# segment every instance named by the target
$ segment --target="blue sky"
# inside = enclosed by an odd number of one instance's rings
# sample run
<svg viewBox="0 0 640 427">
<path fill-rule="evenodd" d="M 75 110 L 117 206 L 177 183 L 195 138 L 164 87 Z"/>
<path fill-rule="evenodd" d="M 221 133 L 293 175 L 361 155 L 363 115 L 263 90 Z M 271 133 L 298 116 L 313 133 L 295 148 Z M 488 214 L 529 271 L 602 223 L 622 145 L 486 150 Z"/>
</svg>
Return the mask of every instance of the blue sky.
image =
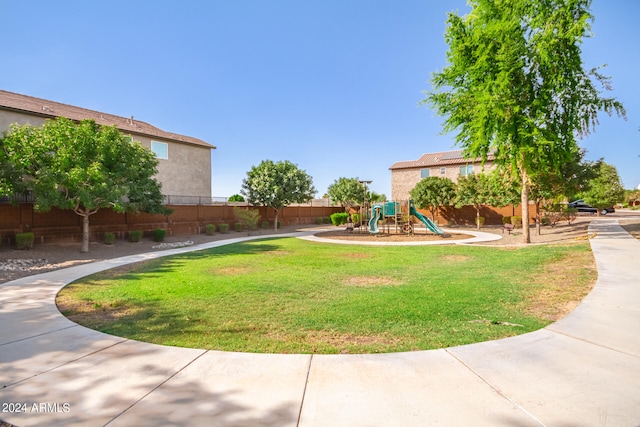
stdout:
<svg viewBox="0 0 640 427">
<path fill-rule="evenodd" d="M 371 0 L 175 1 L 112 0 L 105 2 L 78 0 L 0 0 L 2 61 L 0 83 L 2 89 L 145 121 L 167 131 L 198 137 L 218 147 L 213 153 L 213 197 L 227 197 L 239 191 L 247 171 L 264 159 L 293 161 L 313 177 L 319 198 L 333 181 L 342 176 L 373 180 L 372 190 L 391 196 L 390 165 L 397 161 L 417 159 L 423 153 L 453 149 L 454 134 L 441 135 L 441 118 L 420 104 L 432 73 L 446 66 L 445 22 L 447 11 L 469 12 L 465 0 L 404 0 L 400 2 Z M 602 113 L 595 133 L 580 142 L 591 160 L 601 158 L 617 167 L 626 189 L 640 185 L 640 68 L 638 18 L 640 14 L 640 0 L 593 0 L 594 35 L 582 45 L 585 68 L 608 63 L 605 73 L 613 77 L 614 95 L 626 105 L 628 121 Z"/>
</svg>

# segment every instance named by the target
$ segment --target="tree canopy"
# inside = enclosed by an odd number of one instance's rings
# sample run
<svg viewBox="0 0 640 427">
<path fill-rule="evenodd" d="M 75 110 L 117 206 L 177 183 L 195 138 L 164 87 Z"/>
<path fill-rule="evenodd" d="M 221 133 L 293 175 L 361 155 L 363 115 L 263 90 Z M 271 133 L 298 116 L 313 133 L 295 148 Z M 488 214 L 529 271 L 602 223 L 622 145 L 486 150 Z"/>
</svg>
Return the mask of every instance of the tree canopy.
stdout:
<svg viewBox="0 0 640 427">
<path fill-rule="evenodd" d="M 411 197 L 418 208 L 427 209 L 431 214 L 433 222 L 435 220 L 435 215 L 440 207 L 452 205 L 455 199 L 456 191 L 455 185 L 450 179 L 441 177 L 427 177 L 420 180 L 410 192 Z"/>
<path fill-rule="evenodd" d="M 586 191 L 582 192 L 579 196 L 588 204 L 594 207 L 601 209 L 607 208 L 624 201 L 625 192 L 617 171 L 615 166 L 608 164 L 601 159 L 593 165 L 594 178 L 590 180 Z"/>
<path fill-rule="evenodd" d="M 358 205 L 363 202 L 365 196 L 364 191 L 365 191 L 363 185 L 359 182 L 358 178 L 351 178 L 341 177 L 336 180 L 328 187 L 327 194 L 333 203 L 341 203 L 347 212 L 354 206 Z"/>
<path fill-rule="evenodd" d="M 65 118 L 59 118 L 54 120 L 47 120 L 42 127 L 13 125 L 0 141 L 0 165 L 4 165 L 0 171 L 0 190 L 9 193 L 30 190 L 34 193 L 36 210 L 47 211 L 54 207 L 62 209 L 70 209 L 83 218 L 83 236 L 82 251 L 86 253 L 89 249 L 89 217 L 105 207 L 119 212 L 130 211 L 137 212 L 166 213 L 160 184 L 152 177 L 157 173 L 157 160 L 151 151 L 132 141 L 114 126 L 100 126 L 90 119 L 77 123 Z"/>
<path fill-rule="evenodd" d="M 297 165 L 287 160 L 276 162 L 269 160 L 264 160 L 257 166 L 253 166 L 247 173 L 247 177 L 243 180 L 241 192 L 251 204 L 264 206 L 272 208 L 275 213 L 274 229 L 277 230 L 278 216 L 281 209 L 293 203 L 303 203 L 311 200 L 316 192 L 311 177 L 303 170 L 299 169 Z"/>
<path fill-rule="evenodd" d="M 447 56 L 448 64 L 442 71 L 434 73 L 431 80 L 433 88 L 422 102 L 432 105 L 437 113 L 445 117 L 444 132 L 457 131 L 456 140 L 469 158 L 481 157 L 485 160 L 492 153 L 498 166 L 518 177 L 520 182 L 525 244 L 530 242 L 528 223 L 529 190 L 537 171 L 543 170 L 558 171 L 569 161 L 576 148 L 576 139 L 588 135 L 597 123 L 597 112 L 625 114 L 623 106 L 613 98 L 602 96 L 603 91 L 611 89 L 610 80 L 597 69 L 584 69 L 580 47 L 583 38 L 589 35 L 592 16 L 589 10 L 591 0 L 470 0 L 471 12 L 463 18 L 453 13 L 448 15 L 445 39 L 449 46 Z"/>
</svg>

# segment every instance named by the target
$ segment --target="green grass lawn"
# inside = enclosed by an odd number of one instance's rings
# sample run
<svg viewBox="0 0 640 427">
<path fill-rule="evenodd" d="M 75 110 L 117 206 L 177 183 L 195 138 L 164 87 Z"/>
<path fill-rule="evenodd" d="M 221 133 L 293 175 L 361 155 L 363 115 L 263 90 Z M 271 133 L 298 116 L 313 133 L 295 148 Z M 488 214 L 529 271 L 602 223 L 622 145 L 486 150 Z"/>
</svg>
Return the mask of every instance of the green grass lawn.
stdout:
<svg viewBox="0 0 640 427">
<path fill-rule="evenodd" d="M 373 247 L 315 243 L 292 238 L 253 241 L 141 263 L 87 277 L 65 288 L 57 298 L 63 313 L 79 323 L 106 333 L 159 344 L 233 351 L 291 353 L 368 353 L 440 348 L 512 336 L 545 327 L 569 303 L 574 305 L 590 290 L 596 275 L 588 243 L 517 248 L 442 246 Z"/>
</svg>

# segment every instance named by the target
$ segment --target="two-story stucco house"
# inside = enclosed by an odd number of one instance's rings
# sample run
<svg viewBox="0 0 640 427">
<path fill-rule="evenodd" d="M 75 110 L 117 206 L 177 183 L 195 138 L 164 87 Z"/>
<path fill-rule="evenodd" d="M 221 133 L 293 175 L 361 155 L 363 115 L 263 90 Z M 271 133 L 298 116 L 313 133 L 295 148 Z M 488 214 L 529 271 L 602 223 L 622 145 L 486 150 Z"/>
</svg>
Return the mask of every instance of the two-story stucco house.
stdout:
<svg viewBox="0 0 640 427">
<path fill-rule="evenodd" d="M 462 150 L 450 151 L 424 154 L 417 160 L 395 162 L 390 168 L 392 176 L 392 200 L 406 200 L 410 198 L 410 192 L 420 180 L 426 177 L 446 177 L 457 183 L 458 177 L 467 175 L 473 173 L 487 172 L 494 168 L 493 157 L 491 154 L 483 165 L 480 159 L 465 159 L 462 154 Z"/>
<path fill-rule="evenodd" d="M 197 138 L 167 132 L 132 117 L 126 118 L 43 99 L 0 90 L 0 134 L 8 130 L 11 124 L 16 123 L 21 125 L 28 124 L 35 126 L 41 126 L 46 119 L 53 119 L 57 117 L 64 117 L 77 121 L 90 118 L 100 125 L 115 126 L 124 134 L 129 136 L 154 152 L 159 161 L 157 179 L 162 185 L 162 192 L 166 195 L 194 196 L 210 198 L 212 193 L 211 184 L 211 150 L 217 147 Z"/>
</svg>

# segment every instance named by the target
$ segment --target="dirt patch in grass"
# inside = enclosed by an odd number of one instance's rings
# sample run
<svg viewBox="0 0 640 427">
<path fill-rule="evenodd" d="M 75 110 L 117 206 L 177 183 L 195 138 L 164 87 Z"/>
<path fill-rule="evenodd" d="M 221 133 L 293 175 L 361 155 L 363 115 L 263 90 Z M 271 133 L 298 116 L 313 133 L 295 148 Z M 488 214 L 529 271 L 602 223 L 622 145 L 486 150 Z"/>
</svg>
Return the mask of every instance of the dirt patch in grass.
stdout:
<svg viewBox="0 0 640 427">
<path fill-rule="evenodd" d="M 60 312 L 71 320 L 77 323 L 90 328 L 97 328 L 106 323 L 110 323 L 124 317 L 136 316 L 144 310 L 140 307 L 132 306 L 122 301 L 106 306 L 87 301 L 71 298 L 63 291 L 57 296 L 56 303 Z"/>
<path fill-rule="evenodd" d="M 396 286 L 402 283 L 391 277 L 379 276 L 350 276 L 346 278 L 344 283 L 349 286 L 364 287 L 391 286 Z"/>
<path fill-rule="evenodd" d="M 237 275 L 248 274 L 254 271 L 253 268 L 244 266 L 245 267 L 231 266 L 232 267 L 227 267 L 216 269 L 210 270 L 210 273 L 216 275 Z"/>
<path fill-rule="evenodd" d="M 565 316 L 578 306 L 585 296 L 591 291 L 597 280 L 597 271 L 593 254 L 589 251 L 576 251 L 560 260 L 546 265 L 544 271 L 536 278 L 535 289 L 527 300 L 528 312 L 537 317 L 551 321 L 557 321 Z"/>
<path fill-rule="evenodd" d="M 459 262 L 463 262 L 472 259 L 471 257 L 462 255 L 444 255 L 446 256 L 442 256 L 438 259 L 444 262 L 450 263 Z"/>
</svg>

